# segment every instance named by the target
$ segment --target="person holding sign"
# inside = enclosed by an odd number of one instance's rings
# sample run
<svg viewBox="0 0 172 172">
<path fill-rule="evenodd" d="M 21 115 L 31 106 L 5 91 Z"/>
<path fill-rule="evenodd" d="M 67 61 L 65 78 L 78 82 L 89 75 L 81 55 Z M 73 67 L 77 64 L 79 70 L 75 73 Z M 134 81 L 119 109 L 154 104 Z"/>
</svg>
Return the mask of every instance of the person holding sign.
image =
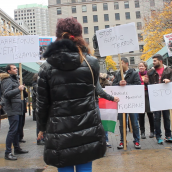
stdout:
<svg viewBox="0 0 172 172">
<path fill-rule="evenodd" d="M 43 139 L 43 132 L 46 131 L 45 147 L 44 152 L 44 161 L 49 165 L 55 166 L 58 168 L 58 172 L 74 172 L 74 167 L 76 167 L 76 172 L 92 172 L 92 161 L 104 156 L 106 149 L 105 133 L 97 109 L 96 104 L 95 89 L 99 76 L 99 68 L 98 60 L 94 57 L 90 55 L 90 50 L 82 35 L 82 26 L 75 18 L 66 18 L 64 19 L 59 19 L 56 28 L 56 32 L 57 40 L 49 46 L 43 56 L 48 59 L 41 67 L 38 76 L 38 81 L 36 105 L 36 114 L 39 132 L 38 136 L 38 140 Z"/>
<path fill-rule="evenodd" d="M 150 133 L 149 137 L 152 138 L 154 137 L 154 121 L 153 114 L 150 109 L 149 99 L 148 92 L 147 84 L 148 80 L 147 71 L 147 64 L 143 61 L 141 62 L 140 62 L 138 66 L 139 70 L 139 75 L 141 80 L 141 84 L 144 85 L 145 85 L 145 112 L 147 112 L 147 115 L 149 119 L 150 129 Z M 140 126 L 141 136 L 142 139 L 146 139 L 145 132 L 145 113 L 143 114 L 139 114 L 139 122 Z"/>
<path fill-rule="evenodd" d="M 148 71 L 148 76 L 149 80 L 145 81 L 146 82 L 149 84 L 153 84 L 166 83 L 172 82 L 172 69 L 164 65 L 163 64 L 163 58 L 161 55 L 157 54 L 152 57 L 153 59 L 153 65 L 154 67 Z M 170 127 L 170 115 L 169 110 L 162 110 L 164 111 L 156 111 L 152 113 L 154 113 L 155 129 L 156 133 L 156 137 L 158 144 L 162 144 L 163 142 L 163 140 L 161 138 L 161 112 L 162 112 L 164 121 L 165 135 L 165 141 L 167 141 L 172 142 L 171 132 Z"/>
<path fill-rule="evenodd" d="M 8 116 L 9 124 L 10 125 L 8 133 L 6 140 L 6 144 L 5 159 L 8 160 L 17 160 L 17 157 L 12 154 L 12 143 L 14 147 L 14 154 L 24 154 L 29 152 L 24 150 L 23 150 L 20 148 L 19 141 L 19 116 L 23 114 L 22 109 L 21 90 L 22 92 L 24 89 L 24 85 L 19 85 L 18 76 L 17 78 L 18 71 L 17 67 L 15 65 L 11 64 L 10 64 L 6 66 L 6 72 L 8 72 L 2 75 L 1 73 L 1 78 L 2 82 L 1 84 L 3 97 L 4 99 L 4 104 L 5 108 L 4 109 L 6 112 Z"/>
<path fill-rule="evenodd" d="M 113 86 L 118 86 L 135 85 L 141 85 L 141 83 L 139 75 L 134 69 L 129 69 L 129 63 L 127 58 L 121 58 L 121 61 L 124 74 L 124 79 L 126 80 L 121 80 L 121 73 L 120 71 L 117 73 L 113 82 Z M 138 114 L 134 113 L 130 113 L 129 115 L 131 120 L 132 130 L 133 128 L 134 145 L 136 149 L 140 149 L 141 148 L 140 141 L 139 127 L 137 119 L 138 118 Z M 119 149 L 123 149 L 124 148 L 123 139 L 123 115 L 119 113 L 118 116 L 119 121 L 120 123 L 120 127 L 119 125 L 121 139 L 120 140 L 121 142 L 117 148 Z"/>
</svg>

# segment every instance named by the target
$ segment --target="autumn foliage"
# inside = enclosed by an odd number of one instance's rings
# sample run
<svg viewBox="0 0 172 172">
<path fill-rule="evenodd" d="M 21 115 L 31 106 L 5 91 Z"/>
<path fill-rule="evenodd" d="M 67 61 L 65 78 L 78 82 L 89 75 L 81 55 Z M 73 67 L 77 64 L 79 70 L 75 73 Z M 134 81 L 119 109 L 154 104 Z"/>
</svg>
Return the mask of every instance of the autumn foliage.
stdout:
<svg viewBox="0 0 172 172">
<path fill-rule="evenodd" d="M 106 66 L 107 70 L 110 70 L 111 69 L 115 71 L 116 69 L 117 71 L 116 65 L 117 65 L 115 61 L 113 61 L 112 56 L 106 56 L 105 63 L 106 61 Z"/>
<path fill-rule="evenodd" d="M 145 25 L 144 28 L 144 33 L 143 33 L 145 45 L 144 47 L 143 54 L 140 58 L 146 61 L 148 59 L 164 47 L 165 43 L 164 42 L 163 35 L 165 35 L 171 33 L 172 33 L 172 1 L 171 3 L 165 4 L 163 8 L 160 10 L 153 10 L 151 14 L 151 18 L 150 16 L 145 17 L 144 20 Z"/>
</svg>

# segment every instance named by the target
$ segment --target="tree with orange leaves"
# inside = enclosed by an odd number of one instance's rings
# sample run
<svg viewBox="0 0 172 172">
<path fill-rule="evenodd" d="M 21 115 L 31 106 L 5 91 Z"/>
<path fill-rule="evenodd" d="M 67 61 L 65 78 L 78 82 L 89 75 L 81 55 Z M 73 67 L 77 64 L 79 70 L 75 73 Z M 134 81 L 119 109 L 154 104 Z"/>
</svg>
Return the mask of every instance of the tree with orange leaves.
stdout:
<svg viewBox="0 0 172 172">
<path fill-rule="evenodd" d="M 105 63 L 106 61 L 106 66 L 107 70 L 110 70 L 111 69 L 115 71 L 116 69 L 117 71 L 116 65 L 117 65 L 115 61 L 113 61 L 112 56 L 106 56 Z"/>
<path fill-rule="evenodd" d="M 164 4 L 164 7 L 160 10 L 152 10 L 152 12 L 151 16 L 148 16 L 144 18 L 144 24 L 145 22 L 143 37 L 144 35 L 144 41 L 145 43 L 143 53 L 141 57 L 141 59 L 145 60 L 145 61 L 155 54 L 156 53 L 165 46 L 163 35 L 165 35 L 171 33 L 172 33 L 172 2 L 170 3 Z"/>
</svg>

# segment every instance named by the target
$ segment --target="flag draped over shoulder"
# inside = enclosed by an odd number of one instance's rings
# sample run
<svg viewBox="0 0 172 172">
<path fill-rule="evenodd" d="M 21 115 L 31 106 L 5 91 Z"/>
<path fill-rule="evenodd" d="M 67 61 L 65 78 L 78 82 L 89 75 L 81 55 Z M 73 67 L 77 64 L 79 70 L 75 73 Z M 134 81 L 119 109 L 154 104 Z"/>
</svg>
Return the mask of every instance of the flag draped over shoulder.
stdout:
<svg viewBox="0 0 172 172">
<path fill-rule="evenodd" d="M 109 101 L 105 99 L 101 98 L 99 98 L 99 105 L 101 118 L 103 126 L 105 131 L 113 132 L 113 133 L 115 132 L 115 128 L 117 120 L 118 110 L 117 112 L 117 107 L 118 107 L 116 102 Z"/>
</svg>

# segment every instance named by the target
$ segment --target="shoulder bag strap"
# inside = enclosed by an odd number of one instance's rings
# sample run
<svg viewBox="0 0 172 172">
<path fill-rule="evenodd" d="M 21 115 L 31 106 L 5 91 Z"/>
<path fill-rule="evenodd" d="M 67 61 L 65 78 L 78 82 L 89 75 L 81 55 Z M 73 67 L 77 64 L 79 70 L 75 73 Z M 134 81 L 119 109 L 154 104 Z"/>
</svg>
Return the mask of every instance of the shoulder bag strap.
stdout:
<svg viewBox="0 0 172 172">
<path fill-rule="evenodd" d="M 94 91 L 93 89 L 94 93 L 94 102 L 95 100 L 95 89 L 94 76 L 92 69 L 90 65 L 84 56 L 83 57 L 88 66 L 90 70 L 92 75 L 93 85 Z"/>
</svg>

